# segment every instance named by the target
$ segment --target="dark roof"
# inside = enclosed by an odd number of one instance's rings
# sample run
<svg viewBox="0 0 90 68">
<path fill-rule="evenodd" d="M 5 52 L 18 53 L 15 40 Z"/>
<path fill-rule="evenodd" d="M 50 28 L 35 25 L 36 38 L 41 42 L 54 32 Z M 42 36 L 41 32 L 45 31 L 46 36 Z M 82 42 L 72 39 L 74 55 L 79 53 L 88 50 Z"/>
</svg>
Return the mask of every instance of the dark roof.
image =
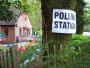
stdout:
<svg viewBox="0 0 90 68">
<path fill-rule="evenodd" d="M 19 9 L 15 8 L 11 8 L 11 11 L 13 11 L 14 18 L 10 21 L 4 21 L 0 20 L 0 25 L 15 25 L 15 24 L 17 21 L 21 13 L 21 11 Z"/>
<path fill-rule="evenodd" d="M 15 25 L 15 22 L 9 21 L 10 22 L 4 21 L 0 21 L 0 25 Z"/>
</svg>

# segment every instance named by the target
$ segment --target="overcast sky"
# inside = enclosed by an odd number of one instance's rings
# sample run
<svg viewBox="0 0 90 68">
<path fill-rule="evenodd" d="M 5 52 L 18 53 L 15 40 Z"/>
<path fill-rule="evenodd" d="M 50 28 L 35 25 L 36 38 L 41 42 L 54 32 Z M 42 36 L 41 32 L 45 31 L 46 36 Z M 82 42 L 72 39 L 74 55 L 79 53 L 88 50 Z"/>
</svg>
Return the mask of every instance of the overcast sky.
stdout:
<svg viewBox="0 0 90 68">
<path fill-rule="evenodd" d="M 84 0 L 89 2 L 90 2 L 90 0 Z"/>
<path fill-rule="evenodd" d="M 87 6 L 90 6 L 90 0 L 85 0 L 85 1 L 87 4 Z"/>
<path fill-rule="evenodd" d="M 90 3 L 90 0 L 84 0 L 88 3 Z"/>
</svg>

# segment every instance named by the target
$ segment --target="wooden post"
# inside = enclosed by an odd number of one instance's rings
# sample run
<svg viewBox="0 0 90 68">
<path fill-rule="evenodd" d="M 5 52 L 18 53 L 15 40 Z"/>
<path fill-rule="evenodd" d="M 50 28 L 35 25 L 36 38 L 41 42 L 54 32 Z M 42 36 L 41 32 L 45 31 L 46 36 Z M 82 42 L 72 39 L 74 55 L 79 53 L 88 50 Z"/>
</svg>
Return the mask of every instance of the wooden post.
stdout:
<svg viewBox="0 0 90 68">
<path fill-rule="evenodd" d="M 0 51 L 0 67 L 3 68 L 4 68 L 4 58 L 3 51 Z"/>
<path fill-rule="evenodd" d="M 14 45 L 12 48 L 12 52 L 13 62 L 13 67 L 15 68 L 19 68 L 18 60 L 19 61 L 18 59 L 17 61 L 18 57 L 16 56 L 17 46 L 18 45 Z"/>
<path fill-rule="evenodd" d="M 2 68 L 2 63 L 3 65 L 2 56 L 3 58 L 2 54 L 2 51 L 0 51 L 0 67 Z"/>
<path fill-rule="evenodd" d="M 9 68 L 9 50 L 6 50 L 6 58 L 7 68 Z"/>
<path fill-rule="evenodd" d="M 4 64 L 4 68 L 7 68 L 7 63 L 6 58 L 7 56 L 6 55 L 6 51 L 7 50 L 3 51 L 3 58 Z"/>
<path fill-rule="evenodd" d="M 12 48 L 10 46 L 9 51 L 9 61 L 8 59 L 9 63 L 9 68 L 13 68 L 13 61 L 12 52 Z"/>
</svg>

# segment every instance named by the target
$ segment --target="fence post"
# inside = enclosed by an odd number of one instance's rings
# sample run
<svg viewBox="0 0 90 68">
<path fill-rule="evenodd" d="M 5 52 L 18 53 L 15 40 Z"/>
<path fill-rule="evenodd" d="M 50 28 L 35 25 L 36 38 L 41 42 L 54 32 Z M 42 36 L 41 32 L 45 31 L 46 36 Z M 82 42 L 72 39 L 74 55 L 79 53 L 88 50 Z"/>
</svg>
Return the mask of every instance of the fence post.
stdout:
<svg viewBox="0 0 90 68">
<path fill-rule="evenodd" d="M 16 46 L 12 47 L 10 47 L 10 48 L 4 51 L 2 50 L 0 50 L 0 68 L 19 68 L 19 61 L 17 56 L 16 55 Z"/>
<path fill-rule="evenodd" d="M 7 68 L 9 68 L 9 50 L 6 50 L 6 56 Z"/>
<path fill-rule="evenodd" d="M 4 68 L 4 61 L 3 50 L 1 50 L 0 53 L 0 64 L 1 68 Z"/>
<path fill-rule="evenodd" d="M 4 64 L 4 68 L 7 68 L 7 63 L 6 58 L 7 56 L 6 55 L 6 51 L 7 50 L 3 51 L 3 58 Z"/>
<path fill-rule="evenodd" d="M 2 68 L 2 63 L 3 65 L 2 59 L 3 55 L 2 57 L 2 51 L 0 51 L 0 67 Z"/>
<path fill-rule="evenodd" d="M 18 53 L 16 53 L 17 51 L 17 45 L 15 45 L 12 47 L 12 51 L 13 63 L 13 68 L 19 68 L 19 62 L 18 58 L 16 54 Z"/>
</svg>

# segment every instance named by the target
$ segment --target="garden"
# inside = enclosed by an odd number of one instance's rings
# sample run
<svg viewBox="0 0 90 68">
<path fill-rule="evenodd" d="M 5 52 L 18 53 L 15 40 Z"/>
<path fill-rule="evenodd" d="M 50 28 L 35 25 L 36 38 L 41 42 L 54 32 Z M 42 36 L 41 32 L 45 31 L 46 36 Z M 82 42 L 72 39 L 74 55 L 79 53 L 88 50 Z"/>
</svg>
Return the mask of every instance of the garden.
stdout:
<svg viewBox="0 0 90 68">
<path fill-rule="evenodd" d="M 0 1 L 2 4 L 0 8 L 7 7 L 1 11 L 5 11 L 5 9 L 10 10 L 8 7 L 15 7 L 21 10 L 22 12 L 27 13 L 31 21 L 32 27 L 32 38 L 29 38 L 29 40 L 30 44 L 23 46 L 22 46 L 21 50 L 18 50 L 16 45 L 7 47 L 8 46 L 2 46 L 2 44 L 0 44 L 0 67 L 3 68 L 90 68 L 90 35 L 88 34 L 83 35 L 85 34 L 82 33 L 87 32 L 89 33 L 90 29 L 89 26 L 90 28 L 90 6 L 87 6 L 87 5 L 86 1 L 82 0 L 55 0 L 57 1 L 53 0 L 32 0 L 17 0 L 13 1 L 11 0 L 11 2 L 9 1 L 4 1 L 6 2 Z M 67 30 L 66 33 L 60 33 L 60 32 L 56 33 L 52 32 L 52 15 L 54 14 L 52 10 L 54 9 L 52 8 L 61 8 L 59 7 L 63 8 L 63 9 L 58 9 L 63 11 L 62 12 L 65 12 L 66 9 L 68 12 L 65 13 L 65 18 L 67 21 L 67 14 L 68 16 L 68 21 L 69 19 L 70 13 L 69 11 L 73 11 L 72 12 L 71 15 L 72 19 L 70 19 L 70 20 L 75 19 L 74 24 L 70 24 L 73 22 L 59 22 L 61 21 L 55 22 L 55 28 L 64 29 L 71 29 L 70 33 L 68 33 L 69 31 Z M 10 20 L 12 17 L 12 13 L 10 18 L 6 15 L 10 15 L 5 12 L 7 14 L 3 15 L 3 13 L 0 18 L 1 21 L 5 15 L 5 19 L 3 20 Z M 57 19 L 62 19 L 63 14 L 61 15 L 60 13 L 59 17 L 57 14 Z M 31 40 L 35 39 L 35 41 L 34 42 Z M 64 32 L 63 29 L 61 32 Z M 74 33 L 71 32 L 75 31 L 74 32 Z M 74 14 L 72 14 L 73 13 L 74 11 Z M 59 27 L 61 27 L 62 25 L 62 28 Z M 72 5 L 73 3 L 73 7 Z M 62 10 L 64 9 L 64 11 Z M 74 29 L 76 30 L 73 30 Z M 23 49 L 24 48 L 26 49 Z"/>
</svg>

